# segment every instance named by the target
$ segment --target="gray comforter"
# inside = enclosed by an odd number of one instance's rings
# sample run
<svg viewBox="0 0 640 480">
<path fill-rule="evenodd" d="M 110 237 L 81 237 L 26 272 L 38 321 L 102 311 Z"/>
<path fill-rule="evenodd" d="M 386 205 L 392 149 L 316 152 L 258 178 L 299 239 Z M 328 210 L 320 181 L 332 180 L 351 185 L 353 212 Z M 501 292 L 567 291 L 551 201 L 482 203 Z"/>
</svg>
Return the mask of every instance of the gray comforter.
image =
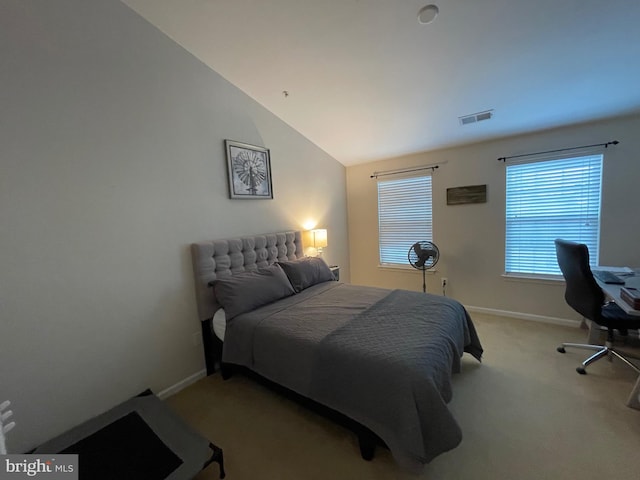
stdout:
<svg viewBox="0 0 640 480">
<path fill-rule="evenodd" d="M 271 380 L 342 413 L 367 427 L 385 441 L 399 464 L 415 470 L 442 453 L 458 445 L 462 437 L 460 429 L 446 405 L 452 398 L 451 374 L 460 370 L 460 358 L 465 350 L 480 360 L 482 348 L 472 322 L 463 306 L 450 298 L 402 290 L 390 290 L 331 282 L 327 282 L 307 289 L 298 294 L 234 318 L 227 324 L 222 361 L 245 366 Z"/>
</svg>

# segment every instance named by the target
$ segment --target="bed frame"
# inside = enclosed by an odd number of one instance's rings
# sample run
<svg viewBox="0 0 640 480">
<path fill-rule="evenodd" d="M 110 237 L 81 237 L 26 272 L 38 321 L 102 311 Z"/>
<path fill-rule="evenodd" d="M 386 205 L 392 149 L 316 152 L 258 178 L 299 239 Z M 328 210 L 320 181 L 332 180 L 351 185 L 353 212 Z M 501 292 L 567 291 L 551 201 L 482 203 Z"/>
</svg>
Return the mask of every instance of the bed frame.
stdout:
<svg viewBox="0 0 640 480">
<path fill-rule="evenodd" d="M 304 256 L 303 250 L 302 235 L 300 231 L 281 232 L 194 243 L 191 247 L 198 313 L 201 324 L 207 376 L 219 371 L 225 380 L 231 377 L 233 371 L 239 369 L 250 376 L 312 410 L 350 429 L 357 435 L 362 458 L 369 461 L 373 458 L 376 446 L 385 444 L 378 436 L 366 427 L 338 412 L 272 382 L 242 367 L 222 363 L 222 342 L 213 332 L 213 316 L 219 307 L 209 284 L 213 280 L 248 271 L 253 271 L 273 264 L 278 261 L 294 260 Z"/>
</svg>

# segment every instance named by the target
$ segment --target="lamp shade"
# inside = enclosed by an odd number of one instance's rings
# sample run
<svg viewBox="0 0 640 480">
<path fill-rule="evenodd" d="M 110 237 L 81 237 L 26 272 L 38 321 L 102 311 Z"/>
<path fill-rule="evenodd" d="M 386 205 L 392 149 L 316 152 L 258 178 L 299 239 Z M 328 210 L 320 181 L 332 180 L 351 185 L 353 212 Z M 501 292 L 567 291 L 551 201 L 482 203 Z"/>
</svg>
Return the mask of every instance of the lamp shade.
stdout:
<svg viewBox="0 0 640 480">
<path fill-rule="evenodd" d="M 316 249 L 321 249 L 327 246 L 327 229 L 314 229 L 312 230 L 306 230 L 302 232 L 303 236 L 303 240 L 304 246 Z"/>
<path fill-rule="evenodd" d="M 327 229 L 315 229 L 311 231 L 312 245 L 315 248 L 322 248 L 327 246 Z"/>
</svg>

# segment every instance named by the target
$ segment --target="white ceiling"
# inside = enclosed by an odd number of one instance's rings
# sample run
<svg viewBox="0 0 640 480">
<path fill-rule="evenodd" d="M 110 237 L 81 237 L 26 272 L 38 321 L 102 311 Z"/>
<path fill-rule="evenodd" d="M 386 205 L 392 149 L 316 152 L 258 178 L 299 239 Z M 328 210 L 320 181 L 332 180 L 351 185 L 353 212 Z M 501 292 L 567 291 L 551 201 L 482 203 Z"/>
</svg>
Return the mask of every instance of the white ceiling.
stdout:
<svg viewBox="0 0 640 480">
<path fill-rule="evenodd" d="M 640 111 L 640 0 L 215 0 L 122 0 L 183 47 L 339 161 L 347 165 Z M 416 18 L 421 6 L 435 2 L 441 11 L 433 24 L 421 25 Z M 457 117 L 493 109 L 494 119 L 461 127 Z"/>
</svg>

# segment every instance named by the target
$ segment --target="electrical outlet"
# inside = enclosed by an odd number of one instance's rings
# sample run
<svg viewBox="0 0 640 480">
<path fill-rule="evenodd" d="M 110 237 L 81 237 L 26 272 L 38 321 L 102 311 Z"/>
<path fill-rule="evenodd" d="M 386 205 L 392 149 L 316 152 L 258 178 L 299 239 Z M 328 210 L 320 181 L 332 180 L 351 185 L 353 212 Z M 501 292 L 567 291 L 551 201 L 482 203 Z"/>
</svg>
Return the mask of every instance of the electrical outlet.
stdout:
<svg viewBox="0 0 640 480">
<path fill-rule="evenodd" d="M 443 288 L 447 286 L 448 284 L 448 278 L 444 277 L 442 277 L 441 280 L 441 285 Z"/>
<path fill-rule="evenodd" d="M 192 342 L 194 346 L 197 346 L 202 345 L 202 333 L 200 332 L 196 332 L 192 334 Z"/>
</svg>

